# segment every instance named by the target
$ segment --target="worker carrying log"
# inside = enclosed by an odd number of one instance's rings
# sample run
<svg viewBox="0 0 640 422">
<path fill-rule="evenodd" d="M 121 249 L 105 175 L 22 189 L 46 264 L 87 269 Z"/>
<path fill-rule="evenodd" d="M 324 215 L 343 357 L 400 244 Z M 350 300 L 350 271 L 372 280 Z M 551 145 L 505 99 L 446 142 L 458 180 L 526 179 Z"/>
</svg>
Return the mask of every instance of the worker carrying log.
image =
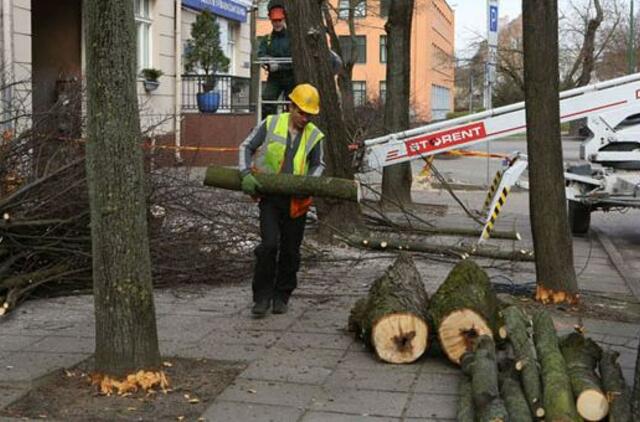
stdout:
<svg viewBox="0 0 640 422">
<path fill-rule="evenodd" d="M 259 199 L 261 244 L 255 249 L 256 263 L 252 287 L 254 304 L 251 313 L 257 317 L 264 317 L 273 303 L 273 314 L 286 313 L 288 301 L 297 284 L 297 273 L 300 262 L 300 247 L 303 237 L 307 211 L 312 203 L 309 196 L 265 194 L 260 193 L 261 184 L 253 173 L 284 174 L 321 176 L 325 166 L 321 141 L 325 136 L 309 119 L 320 112 L 320 99 L 317 89 L 309 84 L 301 84 L 296 86 L 289 96 L 291 101 L 290 112 L 268 116 L 241 144 L 239 150 L 239 168 L 242 178 L 241 185 L 244 192 Z"/>
</svg>

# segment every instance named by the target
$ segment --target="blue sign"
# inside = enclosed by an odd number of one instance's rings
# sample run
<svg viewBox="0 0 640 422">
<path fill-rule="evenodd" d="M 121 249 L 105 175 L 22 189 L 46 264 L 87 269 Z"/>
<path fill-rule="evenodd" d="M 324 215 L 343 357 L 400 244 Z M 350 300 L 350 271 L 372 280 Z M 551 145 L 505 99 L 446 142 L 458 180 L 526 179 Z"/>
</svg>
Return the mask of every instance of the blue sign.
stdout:
<svg viewBox="0 0 640 422">
<path fill-rule="evenodd" d="M 198 11 L 207 10 L 216 15 L 240 22 L 246 22 L 246 18 L 247 12 L 246 7 L 231 0 L 182 0 L 182 5 Z"/>
<path fill-rule="evenodd" d="M 492 32 L 497 32 L 498 28 L 498 6 L 491 5 L 489 8 L 489 30 Z"/>
</svg>

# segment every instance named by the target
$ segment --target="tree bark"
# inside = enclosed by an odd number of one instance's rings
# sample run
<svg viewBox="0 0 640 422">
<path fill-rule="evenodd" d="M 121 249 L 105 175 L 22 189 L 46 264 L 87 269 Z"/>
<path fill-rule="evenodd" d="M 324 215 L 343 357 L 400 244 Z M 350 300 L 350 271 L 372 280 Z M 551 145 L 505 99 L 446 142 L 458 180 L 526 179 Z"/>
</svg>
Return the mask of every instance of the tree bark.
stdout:
<svg viewBox="0 0 640 422">
<path fill-rule="evenodd" d="M 532 413 L 527 399 L 522 389 L 518 372 L 515 370 L 513 362 L 508 362 L 511 364 L 504 371 L 500 371 L 498 375 L 499 379 L 500 394 L 503 399 L 511 421 L 526 422 L 533 422 Z"/>
<path fill-rule="evenodd" d="M 473 342 L 478 336 L 487 335 L 493 337 L 493 333 L 496 328 L 498 305 L 498 300 L 485 271 L 472 261 L 467 259 L 459 262 L 452 270 L 433 296 L 430 304 L 429 311 L 434 327 L 437 331 L 441 346 L 450 360 L 459 365 L 461 356 L 472 348 Z"/>
<path fill-rule="evenodd" d="M 86 0 L 84 9 L 86 26 L 87 52 L 87 128 L 86 165 L 90 204 L 96 329 L 95 372 L 119 377 L 143 369 L 159 368 L 160 362 L 152 287 L 148 238 L 138 102 L 136 91 L 136 42 L 133 0 L 116 0 L 110 1 Z"/>
<path fill-rule="evenodd" d="M 459 422 L 475 422 L 475 410 L 473 405 L 472 386 L 470 378 L 464 374 L 460 380 L 459 389 L 459 396 L 456 419 Z"/>
<path fill-rule="evenodd" d="M 562 150 L 560 135 L 558 81 L 558 31 L 557 0 L 522 0 L 523 18 L 524 61 L 526 114 L 530 186 L 530 214 L 535 255 L 538 290 L 536 297 L 543 302 L 564 302 L 573 303 L 578 301 L 578 290 L 573 261 L 572 241 L 567 217 Z"/>
<path fill-rule="evenodd" d="M 337 78 L 340 95 L 340 101 L 342 106 L 344 119 L 348 133 L 352 134 L 356 126 L 356 120 L 353 93 L 352 76 L 353 68 L 357 59 L 357 49 L 353 48 L 350 49 L 350 57 L 346 57 L 342 50 L 338 36 L 335 31 L 329 5 L 328 0 L 324 0 L 322 6 L 324 22 L 327 29 L 331 45 L 331 49 L 341 57 L 342 61 L 342 67 Z M 349 14 L 347 20 L 352 46 L 355 42 L 354 2 L 350 0 L 350 5 Z"/>
<path fill-rule="evenodd" d="M 630 396 L 628 387 L 625 380 L 620 366 L 617 361 L 619 352 L 607 350 L 603 352 L 599 363 L 599 367 L 604 391 L 610 402 L 610 410 L 608 418 L 609 422 L 631 422 L 632 420 Z"/>
<path fill-rule="evenodd" d="M 291 38 L 291 47 L 296 81 L 304 81 L 312 84 L 319 90 L 321 99 L 321 110 L 316 122 L 325 135 L 324 149 L 327 167 L 325 175 L 354 180 L 354 173 L 348 148 L 350 141 L 346 125 L 342 115 L 342 108 L 338 99 L 335 80 L 331 67 L 330 53 L 327 45 L 325 27 L 322 20 L 321 1 L 315 0 L 284 0 L 287 13 L 288 28 Z M 319 217 L 323 223 L 320 228 L 320 235 L 327 237 L 335 230 L 348 232 L 361 225 L 360 211 L 357 204 L 330 200 L 318 201 Z"/>
<path fill-rule="evenodd" d="M 631 400 L 632 406 L 632 411 L 633 415 L 636 419 L 640 419 L 640 343 L 638 346 L 634 376 L 634 383 Z"/>
<path fill-rule="evenodd" d="M 471 383 L 473 402 L 475 407 L 476 419 L 480 422 L 500 422 L 509 420 L 506 408 L 500 396 L 498 381 L 498 372 L 496 360 L 495 347 L 492 337 L 485 335 L 481 335 L 474 343 L 475 351 L 471 352 L 466 352 L 461 359 L 461 365 L 463 373 L 468 374 L 471 378 Z"/>
<path fill-rule="evenodd" d="M 507 339 L 514 349 L 516 369 L 519 371 L 525 395 L 532 413 L 539 418 L 544 417 L 544 409 L 542 405 L 542 387 L 540 381 L 540 376 L 535 348 L 532 337 L 531 328 L 532 324 L 530 318 L 526 315 L 522 309 L 517 306 L 509 306 L 501 311 L 505 325 L 499 329 L 499 336 L 503 339 Z"/>
<path fill-rule="evenodd" d="M 360 196 L 359 184 L 353 180 L 325 177 L 298 176 L 287 174 L 256 174 L 255 176 L 262 185 L 260 193 L 292 195 L 296 194 L 317 196 L 359 202 Z M 207 168 L 203 185 L 239 191 L 241 189 L 241 178 L 238 170 L 219 166 L 211 166 Z"/>
<path fill-rule="evenodd" d="M 543 385 L 543 403 L 545 411 L 545 420 L 557 422 L 578 422 L 582 420 L 576 410 L 574 397 L 572 393 L 571 384 L 563 356 L 559 349 L 557 336 L 550 314 L 545 311 L 540 311 L 533 317 L 535 345 L 540 365 Z"/>
<path fill-rule="evenodd" d="M 410 124 L 410 90 L 412 21 L 414 5 L 414 0 L 390 0 L 388 17 L 385 27 L 387 34 L 387 54 L 386 77 L 387 87 L 384 114 L 384 125 L 386 133 L 393 133 L 408 129 Z M 411 194 L 412 176 L 411 161 L 383 168 L 382 184 L 382 202 L 386 198 L 399 203 L 411 203 Z"/>
<path fill-rule="evenodd" d="M 352 309 L 349 320 L 349 329 L 353 331 L 367 344 L 373 348 L 378 356 L 384 361 L 392 363 L 410 363 L 419 358 L 427 349 L 428 331 L 427 318 L 428 296 L 412 258 L 406 254 L 401 254 L 394 263 L 386 270 L 384 274 L 373 283 L 366 299 L 359 300 Z"/>
<path fill-rule="evenodd" d="M 600 421 L 609 413 L 609 405 L 606 396 L 602 391 L 598 377 L 595 370 L 601 356 L 602 350 L 594 341 L 586 338 L 580 333 L 572 333 L 560 340 L 560 348 L 566 363 L 568 372 L 571 382 L 573 393 L 576 398 L 576 407 L 579 414 L 587 421 Z"/>
</svg>

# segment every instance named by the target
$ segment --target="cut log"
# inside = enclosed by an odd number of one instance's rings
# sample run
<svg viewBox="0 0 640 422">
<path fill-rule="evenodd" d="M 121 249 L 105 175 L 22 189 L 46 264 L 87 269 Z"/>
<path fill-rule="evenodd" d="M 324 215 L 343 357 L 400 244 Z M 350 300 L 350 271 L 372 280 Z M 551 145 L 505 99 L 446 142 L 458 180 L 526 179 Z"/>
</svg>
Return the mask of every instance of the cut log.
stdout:
<svg viewBox="0 0 640 422">
<path fill-rule="evenodd" d="M 542 405 L 542 389 L 540 379 L 540 375 L 535 348 L 532 337 L 532 324 L 530 319 L 520 307 L 516 306 L 509 306 L 501 311 L 502 319 L 505 323 L 499 330 L 499 336 L 503 339 L 507 339 L 512 346 L 515 357 L 515 369 L 519 371 L 523 389 L 533 415 L 539 418 L 544 417 L 544 409 Z"/>
<path fill-rule="evenodd" d="M 603 389 L 609 401 L 610 407 L 608 420 L 611 422 L 631 422 L 632 420 L 630 393 L 629 389 L 623 376 L 621 368 L 617 361 L 619 353 L 615 351 L 605 350 L 602 354 L 599 364 L 600 372 L 602 380 Z"/>
<path fill-rule="evenodd" d="M 505 369 L 499 372 L 499 376 L 500 394 L 504 401 L 509 415 L 510 421 L 527 422 L 533 422 L 533 416 L 529 404 L 521 386 L 520 379 L 520 374 L 515 368 L 515 362 L 510 361 L 509 364 L 505 365 Z"/>
<path fill-rule="evenodd" d="M 559 422 L 578 422 L 582 420 L 577 412 L 571 384 L 564 359 L 558 345 L 558 340 L 551 316 L 545 311 L 540 311 L 534 315 L 533 321 L 534 325 L 534 335 L 536 350 L 541 369 L 541 375 L 543 387 L 543 404 L 545 411 L 545 420 Z"/>
<path fill-rule="evenodd" d="M 462 236 L 478 238 L 482 235 L 482 228 L 445 227 L 429 227 L 421 225 L 415 225 L 384 221 L 381 219 L 374 219 L 375 224 L 387 224 L 387 227 L 378 226 L 374 230 L 385 232 L 393 231 L 428 236 Z M 516 231 L 491 231 L 491 239 L 522 240 L 520 234 Z"/>
<path fill-rule="evenodd" d="M 457 422 L 475 422 L 475 412 L 473 403 L 472 390 L 472 386 L 471 381 L 469 377 L 465 375 L 462 378 L 459 385 L 459 400 L 457 406 Z"/>
<path fill-rule="evenodd" d="M 356 335 L 374 350 L 381 360 L 392 363 L 411 363 L 420 357 L 426 350 L 428 338 L 428 325 L 426 312 L 428 305 L 428 296 L 412 258 L 407 254 L 401 254 L 394 263 L 386 270 L 384 274 L 373 283 L 366 299 L 360 299 L 352 309 L 349 319 L 349 328 L 355 331 Z"/>
<path fill-rule="evenodd" d="M 574 332 L 564 337 L 560 342 L 560 348 L 566 363 L 567 369 L 571 382 L 573 393 L 577 400 L 576 405 L 579 414 L 587 421 L 600 421 L 608 414 L 609 408 L 607 399 L 601 388 L 600 383 L 595 371 L 602 352 L 600 348 L 593 340 L 586 338 L 580 333 Z"/>
<path fill-rule="evenodd" d="M 473 352 L 465 352 L 461 358 L 461 365 L 463 373 L 469 375 L 471 379 L 472 396 L 475 409 L 476 420 L 484 422 L 501 422 L 509 420 L 507 410 L 500 396 L 498 382 L 498 372 L 495 353 L 495 346 L 492 337 L 484 335 L 472 342 Z"/>
<path fill-rule="evenodd" d="M 487 405 L 492 401 L 499 397 L 498 374 L 495 352 L 495 345 L 491 336 L 483 335 L 478 338 L 471 368 L 472 386 L 473 391 L 474 403 L 478 409 Z"/>
<path fill-rule="evenodd" d="M 433 325 L 437 331 L 441 346 L 447 356 L 452 362 L 459 364 L 461 356 L 467 351 L 471 349 L 472 342 L 481 335 L 487 335 L 492 337 L 496 326 L 498 306 L 498 300 L 485 271 L 471 260 L 462 260 L 455 266 L 433 296 L 429 307 L 429 311 Z"/>
<path fill-rule="evenodd" d="M 409 251 L 431 253 L 446 255 L 464 259 L 470 256 L 474 256 L 517 261 L 534 261 L 534 256 L 532 252 L 524 249 L 518 250 L 499 250 L 479 247 L 475 245 L 470 247 L 464 247 L 449 245 L 439 245 L 411 240 L 406 240 L 390 237 L 365 236 L 354 234 L 347 237 L 347 242 L 351 245 L 357 247 L 363 247 L 376 250 L 390 250 Z"/>
<path fill-rule="evenodd" d="M 260 193 L 291 195 L 296 194 L 340 199 L 359 202 L 361 197 L 359 183 L 353 180 L 328 177 L 297 176 L 288 174 L 255 174 L 262 186 Z M 241 177 L 238 170 L 219 166 L 209 166 L 206 171 L 204 185 L 237 191 L 241 191 Z"/>
</svg>

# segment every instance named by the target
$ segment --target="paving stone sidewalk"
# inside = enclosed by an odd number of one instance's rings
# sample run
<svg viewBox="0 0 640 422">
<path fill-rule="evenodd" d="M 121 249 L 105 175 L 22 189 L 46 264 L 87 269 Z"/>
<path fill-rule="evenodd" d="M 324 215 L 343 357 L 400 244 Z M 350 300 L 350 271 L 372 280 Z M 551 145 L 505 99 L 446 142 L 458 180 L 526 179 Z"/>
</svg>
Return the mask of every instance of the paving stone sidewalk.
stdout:
<svg viewBox="0 0 640 422">
<path fill-rule="evenodd" d="M 348 314 L 352 304 L 368 290 L 369 283 L 392 261 L 389 254 L 356 253 L 358 261 L 331 262 L 305 269 L 287 315 L 270 315 L 262 320 L 252 319 L 249 312 L 250 289 L 248 285 L 225 287 L 196 287 L 156 291 L 156 302 L 159 333 L 163 355 L 247 361 L 249 366 L 209 407 L 202 417 L 209 421 L 345 422 L 366 421 L 454 421 L 459 369 L 440 358 L 425 356 L 415 364 L 396 366 L 381 363 L 345 330 Z M 0 409 L 16 399 L 47 373 L 58 368 L 71 366 L 89 356 L 94 347 L 92 298 L 87 295 L 26 302 L 10 317 L 0 320 Z M 591 292 L 633 298 L 623 279 L 608 259 L 606 252 L 597 241 L 589 238 L 575 240 L 576 269 L 580 270 L 580 286 Z M 637 348 L 639 324 L 560 316 L 554 319 L 560 332 L 570 332 L 575 324 L 582 323 L 591 337 L 621 353 L 620 362 L 627 378 L 631 383 Z M 450 263 L 420 258 L 417 263 L 428 291 L 432 294 L 451 269 Z M 533 264 L 518 264 L 489 271 L 493 275 L 499 274 L 517 284 L 534 282 Z M 446 217 L 455 225 L 456 215 Z M 510 225 L 508 217 L 502 224 Z"/>
</svg>

